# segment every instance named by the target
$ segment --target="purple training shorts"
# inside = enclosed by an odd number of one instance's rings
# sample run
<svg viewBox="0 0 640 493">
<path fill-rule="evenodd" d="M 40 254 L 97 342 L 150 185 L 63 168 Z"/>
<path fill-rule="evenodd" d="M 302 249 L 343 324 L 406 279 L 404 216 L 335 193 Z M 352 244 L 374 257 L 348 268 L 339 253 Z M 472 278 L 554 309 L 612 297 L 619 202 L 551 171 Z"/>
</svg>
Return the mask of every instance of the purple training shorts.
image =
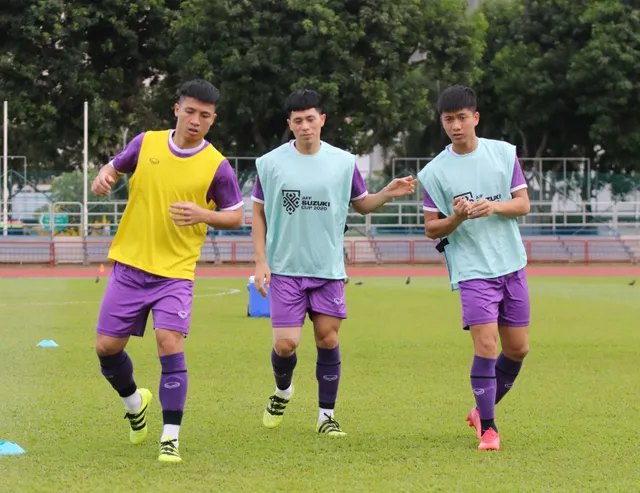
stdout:
<svg viewBox="0 0 640 493">
<path fill-rule="evenodd" d="M 344 281 L 304 277 L 283 276 L 273 274 L 271 278 L 270 291 L 270 304 L 272 327 L 303 327 L 307 312 L 314 312 L 331 316 L 342 319 L 347 319 L 346 305 L 344 297 Z"/>
<path fill-rule="evenodd" d="M 459 287 L 462 309 L 463 329 L 468 330 L 470 326 L 497 322 L 500 326 L 521 327 L 530 325 L 530 305 L 528 288 L 525 270 L 523 269 L 494 279 L 476 279 L 459 282 Z"/>
<path fill-rule="evenodd" d="M 187 335 L 189 331 L 194 284 L 191 280 L 161 277 L 121 263 L 116 262 L 109 278 L 101 306 L 96 331 L 101 334 L 118 338 L 133 336 L 143 337 L 149 313 L 153 313 L 154 328 L 177 331 Z"/>
</svg>

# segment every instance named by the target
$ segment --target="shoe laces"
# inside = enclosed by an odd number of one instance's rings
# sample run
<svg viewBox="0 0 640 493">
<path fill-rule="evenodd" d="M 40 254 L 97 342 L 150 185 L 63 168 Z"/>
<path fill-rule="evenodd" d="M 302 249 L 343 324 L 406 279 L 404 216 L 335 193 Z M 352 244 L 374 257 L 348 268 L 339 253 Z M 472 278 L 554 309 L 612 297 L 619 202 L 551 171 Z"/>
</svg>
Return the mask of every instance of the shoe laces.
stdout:
<svg viewBox="0 0 640 493">
<path fill-rule="evenodd" d="M 171 439 L 169 440 L 163 441 L 160 443 L 160 447 L 162 452 L 175 452 L 177 449 L 176 444 L 177 440 L 175 439 Z"/>
<path fill-rule="evenodd" d="M 274 394 L 270 396 L 269 408 L 272 410 L 280 410 L 284 409 L 285 405 L 287 404 L 287 400 L 281 397 L 276 394 Z"/>
<path fill-rule="evenodd" d="M 338 422 L 331 416 L 325 413 L 324 414 L 324 415 L 327 419 L 324 421 L 333 429 L 340 431 L 340 426 Z"/>
</svg>

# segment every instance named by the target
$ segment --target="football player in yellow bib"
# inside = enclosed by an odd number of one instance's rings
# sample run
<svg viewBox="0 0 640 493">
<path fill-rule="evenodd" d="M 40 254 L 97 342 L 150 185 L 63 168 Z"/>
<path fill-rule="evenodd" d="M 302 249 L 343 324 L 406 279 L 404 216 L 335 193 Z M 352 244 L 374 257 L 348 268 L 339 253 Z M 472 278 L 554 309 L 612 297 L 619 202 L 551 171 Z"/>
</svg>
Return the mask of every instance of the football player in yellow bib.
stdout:
<svg viewBox="0 0 640 493">
<path fill-rule="evenodd" d="M 188 381 L 184 350 L 184 340 L 189 331 L 195 266 L 205 239 L 208 226 L 218 229 L 236 229 L 243 225 L 243 199 L 234 171 L 223 155 L 204 138 L 215 120 L 220 91 L 207 81 L 193 80 L 182 85 L 175 108 L 176 126 L 174 130 L 148 131 L 136 136 L 117 157 L 103 167 L 92 184 L 92 192 L 98 196 L 106 196 L 121 175 L 131 173 L 129 199 L 108 255 L 114 263 L 99 313 L 96 348 L 103 374 L 124 401 L 130 426 L 130 442 L 140 444 L 147 436 L 147 416 L 152 397 L 150 390 L 137 387 L 133 377 L 133 364 L 124 349 L 131 336 L 143 337 L 149 313 L 152 313 L 162 372 L 159 388 L 159 397 L 163 413 L 164 428 L 160 441 L 160 462 L 180 462 L 179 433 L 187 393 Z"/>
</svg>

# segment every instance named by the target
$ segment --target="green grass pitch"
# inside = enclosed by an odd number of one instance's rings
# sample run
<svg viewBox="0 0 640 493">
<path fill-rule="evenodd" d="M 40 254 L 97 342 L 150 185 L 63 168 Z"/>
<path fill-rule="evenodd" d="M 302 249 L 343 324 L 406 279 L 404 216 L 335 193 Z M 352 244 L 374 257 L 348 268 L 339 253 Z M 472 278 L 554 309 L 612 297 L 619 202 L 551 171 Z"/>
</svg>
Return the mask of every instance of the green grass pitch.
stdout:
<svg viewBox="0 0 640 493">
<path fill-rule="evenodd" d="M 450 292 L 445 278 L 424 277 L 405 285 L 405 278 L 352 278 L 346 288 L 349 317 L 341 329 L 342 377 L 336 417 L 349 436 L 339 441 L 316 435 L 317 397 L 313 336 L 307 320 L 295 376 L 296 394 L 281 428 L 267 431 L 261 424 L 262 410 L 274 386 L 270 365 L 271 332 L 268 319 L 247 319 L 246 278 L 198 279 L 186 356 L 189 373 L 189 393 L 181 435 L 182 465 L 160 464 L 157 457 L 162 418 L 157 393 L 160 368 L 152 332 L 131 342 L 128 350 L 134 362 L 136 382 L 154 393 L 148 440 L 140 446 L 129 445 L 124 405 L 102 376 L 94 351 L 95 323 L 106 280 L 84 279 L 0 279 L 0 440 L 13 440 L 28 452 L 22 456 L 0 456 L 0 492 L 278 492 L 565 492 L 640 491 L 640 438 L 637 430 L 640 416 L 640 286 L 631 287 L 623 277 L 530 277 L 532 304 L 531 352 L 513 389 L 496 409 L 503 447 L 499 452 L 477 452 L 477 439 L 463 419 L 474 403 L 469 381 L 472 347 L 469 335 L 461 330 L 458 294 Z M 37 348 L 41 339 L 55 339 L 60 348 Z"/>
</svg>

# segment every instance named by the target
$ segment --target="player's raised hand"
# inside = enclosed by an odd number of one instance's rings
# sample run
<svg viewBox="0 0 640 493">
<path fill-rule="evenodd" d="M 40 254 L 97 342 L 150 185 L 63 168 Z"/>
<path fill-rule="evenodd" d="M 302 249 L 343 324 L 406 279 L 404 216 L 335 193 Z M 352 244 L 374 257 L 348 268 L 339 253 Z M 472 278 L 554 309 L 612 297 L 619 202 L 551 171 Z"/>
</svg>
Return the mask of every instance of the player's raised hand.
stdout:
<svg viewBox="0 0 640 493">
<path fill-rule="evenodd" d="M 482 199 L 472 204 L 469 210 L 468 217 L 472 219 L 483 217 L 487 217 L 493 214 L 494 208 L 495 203 L 486 199 Z"/>
<path fill-rule="evenodd" d="M 459 221 L 463 221 L 468 218 L 468 214 L 471 208 L 471 204 L 466 198 L 460 197 L 456 197 L 453 202 L 454 210 L 454 214 Z"/>
<path fill-rule="evenodd" d="M 93 181 L 91 185 L 91 190 L 93 194 L 100 197 L 109 195 L 111 188 L 115 183 L 116 180 L 106 171 L 100 170 L 97 177 Z"/>
<path fill-rule="evenodd" d="M 178 226 L 193 226 L 205 222 L 209 211 L 191 202 L 178 202 L 170 205 L 169 210 L 172 221 Z"/>
<path fill-rule="evenodd" d="M 270 287 L 271 273 L 269 268 L 266 262 L 261 262 L 256 265 L 256 268 L 254 278 L 254 285 L 259 292 L 263 297 L 267 297 L 267 293 L 266 288 Z"/>
<path fill-rule="evenodd" d="M 400 197 L 413 194 L 415 190 L 415 185 L 418 180 L 410 176 L 402 178 L 397 178 L 391 181 L 385 188 L 387 195 L 391 197 Z"/>
</svg>

